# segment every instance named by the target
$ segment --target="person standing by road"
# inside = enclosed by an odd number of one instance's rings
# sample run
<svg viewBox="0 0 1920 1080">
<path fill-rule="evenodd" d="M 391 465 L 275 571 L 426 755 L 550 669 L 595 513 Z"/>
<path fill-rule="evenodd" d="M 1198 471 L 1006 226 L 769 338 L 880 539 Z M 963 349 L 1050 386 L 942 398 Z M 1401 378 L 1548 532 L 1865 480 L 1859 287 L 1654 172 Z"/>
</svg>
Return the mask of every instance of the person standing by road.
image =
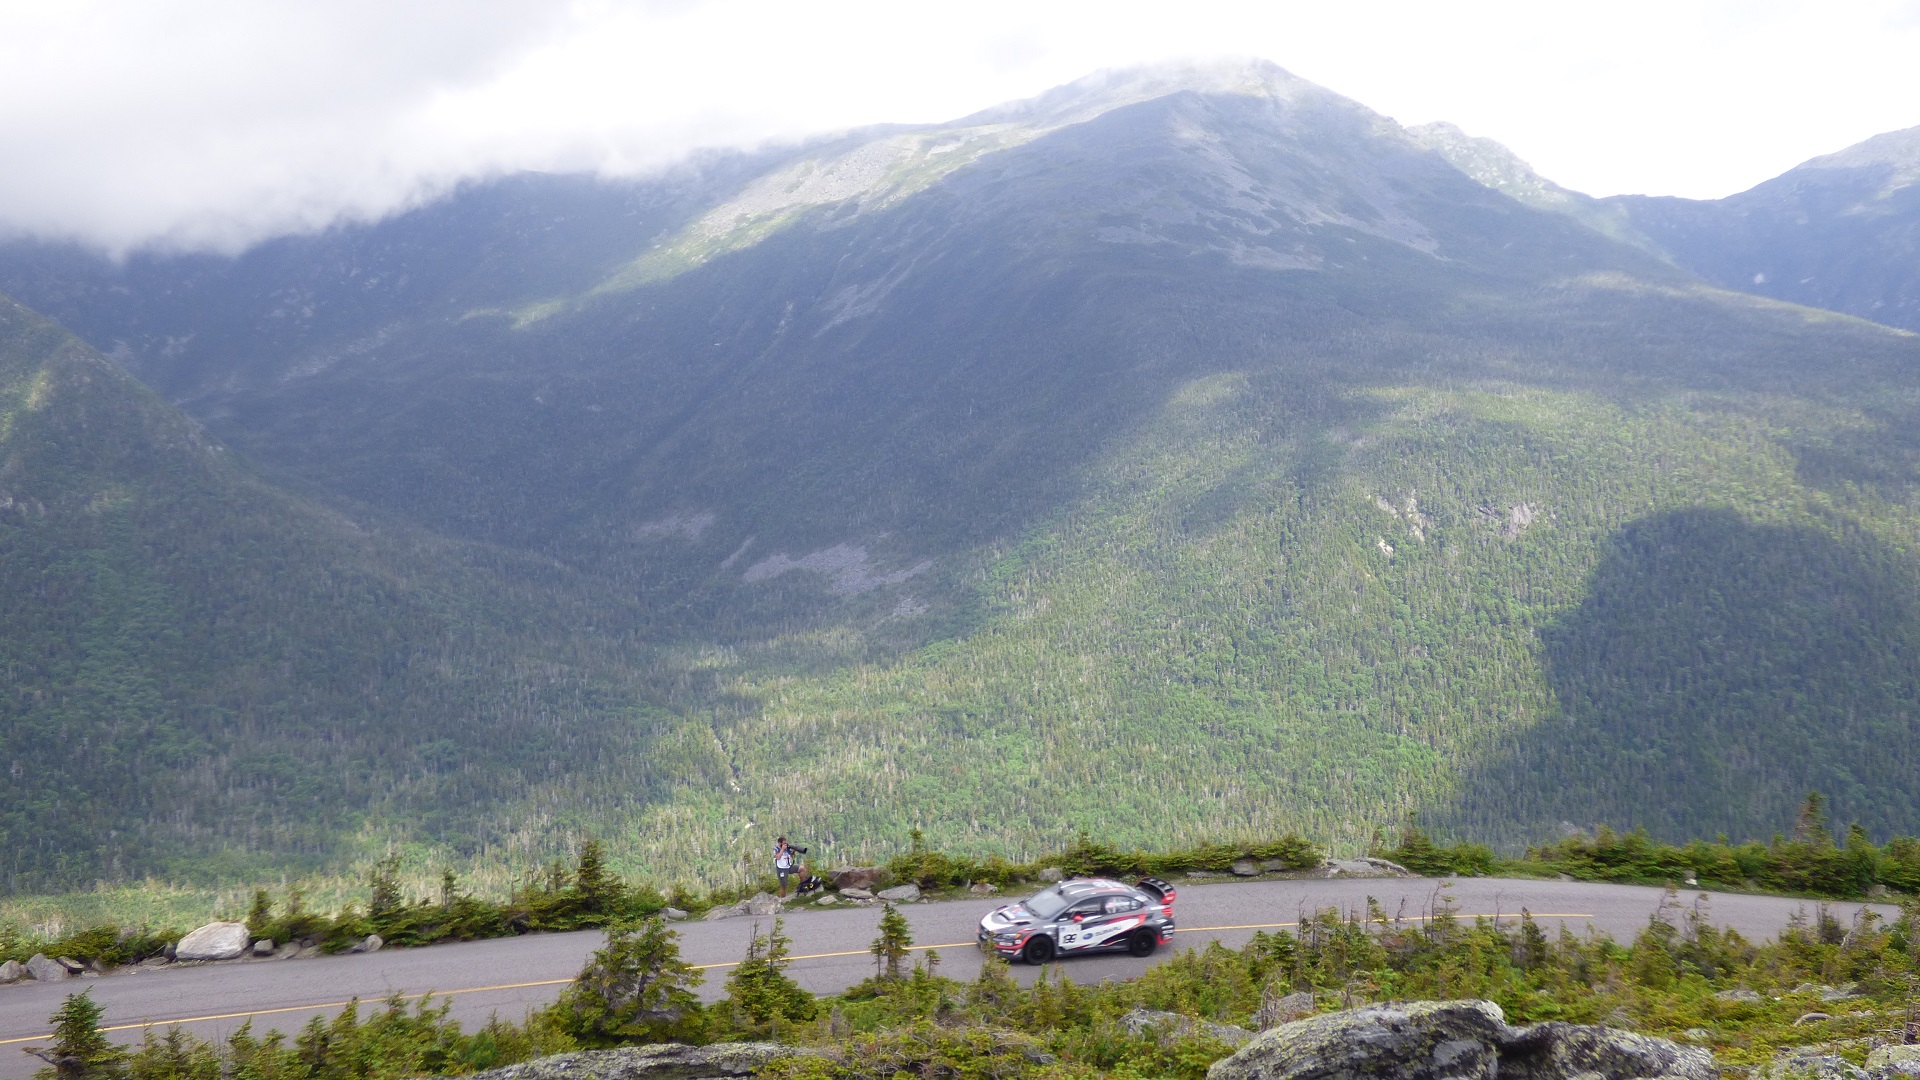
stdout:
<svg viewBox="0 0 1920 1080">
<path fill-rule="evenodd" d="M 774 865 L 778 879 L 779 895 L 784 898 L 787 894 L 788 879 L 798 873 L 798 859 L 796 850 L 790 845 L 786 837 L 779 836 L 774 847 Z"/>
</svg>

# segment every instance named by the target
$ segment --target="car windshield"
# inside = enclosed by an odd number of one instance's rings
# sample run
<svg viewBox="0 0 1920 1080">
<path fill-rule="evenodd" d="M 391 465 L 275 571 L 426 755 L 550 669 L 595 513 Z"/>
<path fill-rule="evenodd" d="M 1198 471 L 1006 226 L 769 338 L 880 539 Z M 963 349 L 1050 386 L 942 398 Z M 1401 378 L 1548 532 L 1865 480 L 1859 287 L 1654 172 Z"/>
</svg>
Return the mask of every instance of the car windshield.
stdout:
<svg viewBox="0 0 1920 1080">
<path fill-rule="evenodd" d="M 1061 895 L 1057 888 L 1052 888 L 1035 895 L 1023 902 L 1023 906 L 1036 917 L 1043 920 L 1052 919 L 1068 906 L 1068 900 Z"/>
</svg>

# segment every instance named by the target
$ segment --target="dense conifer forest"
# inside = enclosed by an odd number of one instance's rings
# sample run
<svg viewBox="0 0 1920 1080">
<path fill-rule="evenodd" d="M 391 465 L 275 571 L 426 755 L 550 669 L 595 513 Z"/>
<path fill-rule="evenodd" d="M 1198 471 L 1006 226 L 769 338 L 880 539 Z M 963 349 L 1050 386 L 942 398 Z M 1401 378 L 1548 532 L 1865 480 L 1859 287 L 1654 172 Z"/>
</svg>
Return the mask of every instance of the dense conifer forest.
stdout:
<svg viewBox="0 0 1920 1080">
<path fill-rule="evenodd" d="M 274 241 L 237 257 L 142 254 L 118 264 L 52 245 L 0 245 L 0 284 L 78 335 L 11 303 L 0 319 L 0 863 L 12 893 L 158 878 L 211 883 L 347 873 L 390 854 L 421 881 L 457 864 L 493 892 L 599 836 L 611 867 L 667 886 L 740 887 L 775 832 L 807 837 L 830 862 L 891 858 L 913 828 L 955 855 L 1025 862 L 1087 833 L 1130 850 L 1297 834 L 1336 852 L 1358 852 L 1405 821 L 1509 855 L 1603 823 L 1660 840 L 1767 840 L 1814 789 L 1875 845 L 1920 832 L 1920 338 L 1886 325 L 1712 287 L 1652 252 L 1484 187 L 1386 119 L 1272 68 L 1074 88 L 953 125 L 857 133 L 624 185 L 528 176 L 473 187 L 393 220 Z"/>
</svg>

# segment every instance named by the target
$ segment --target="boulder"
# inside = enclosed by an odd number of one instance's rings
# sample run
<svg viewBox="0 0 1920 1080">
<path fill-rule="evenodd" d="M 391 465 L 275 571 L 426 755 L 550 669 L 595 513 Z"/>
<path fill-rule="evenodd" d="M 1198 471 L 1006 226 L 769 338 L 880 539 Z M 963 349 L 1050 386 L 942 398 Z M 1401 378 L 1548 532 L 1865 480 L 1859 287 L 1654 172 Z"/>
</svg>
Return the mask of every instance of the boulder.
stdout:
<svg viewBox="0 0 1920 1080">
<path fill-rule="evenodd" d="M 689 913 L 676 907 L 668 906 L 661 911 L 661 917 L 667 921 L 681 921 L 689 918 Z"/>
<path fill-rule="evenodd" d="M 1316 1007 L 1314 995 L 1307 991 L 1299 991 L 1282 996 L 1265 998 L 1253 1019 L 1257 1027 L 1262 1031 L 1314 1014 Z"/>
<path fill-rule="evenodd" d="M 1866 1059 L 1866 1072 L 1876 1080 L 1903 1080 L 1907 1078 L 1920 1078 L 1920 1044 L 1910 1045 L 1890 1045 L 1872 1049 Z"/>
<path fill-rule="evenodd" d="M 1764 996 L 1755 991 L 1745 988 L 1737 988 L 1718 992 L 1713 995 L 1718 1000 L 1727 1002 L 1750 1003 L 1758 1003 L 1765 1000 Z"/>
<path fill-rule="evenodd" d="M 870 891 L 883 880 L 887 873 L 884 868 L 869 866 L 863 867 L 845 867 L 833 870 L 827 875 L 835 889 L 843 891 L 850 888 L 864 889 Z"/>
<path fill-rule="evenodd" d="M 825 906 L 832 905 L 838 902 L 839 898 L 829 892 L 820 896 L 816 902 L 817 906 Z"/>
<path fill-rule="evenodd" d="M 78 975 L 90 970 L 89 964 L 85 961 L 65 956 L 58 956 L 53 959 L 74 975 Z"/>
<path fill-rule="evenodd" d="M 29 972 L 25 965 L 16 960 L 8 960 L 0 964 L 0 985 L 14 983 L 31 977 Z"/>
<path fill-rule="evenodd" d="M 851 887 L 841 890 L 841 896 L 847 899 L 859 901 L 872 900 L 875 894 L 866 888 Z"/>
<path fill-rule="evenodd" d="M 264 938 L 253 941 L 251 952 L 254 956 L 263 957 L 272 955 L 275 951 L 275 942 L 269 938 Z"/>
<path fill-rule="evenodd" d="M 778 914 L 782 909 L 782 899 L 765 892 L 759 892 L 744 902 L 745 914 L 756 916 L 770 916 Z"/>
<path fill-rule="evenodd" d="M 999 887 L 993 883 L 987 882 L 976 882 L 969 886 L 969 892 L 980 895 L 991 895 L 999 892 Z"/>
<path fill-rule="evenodd" d="M 722 1043 L 700 1047 L 666 1043 L 605 1050 L 564 1053 L 470 1075 L 469 1080 L 731 1080 L 748 1077 L 775 1060 L 786 1057 L 813 1056 L 817 1052 L 769 1043 Z"/>
<path fill-rule="evenodd" d="M 1209 1068 L 1209 1080 L 1510 1080 L 1719 1080 L 1719 1071 L 1705 1049 L 1603 1028 L 1551 1022 L 1520 1028 L 1508 1026 L 1498 1005 L 1485 1000 L 1386 1004 L 1307 1018 L 1269 1030 Z"/>
<path fill-rule="evenodd" d="M 1173 1012 L 1135 1008 L 1120 1018 L 1121 1025 L 1131 1034 L 1138 1036 L 1151 1035 L 1161 1039 L 1179 1039 L 1201 1034 L 1233 1046 L 1241 1046 L 1253 1038 L 1253 1033 L 1241 1027 L 1214 1023 Z"/>
<path fill-rule="evenodd" d="M 384 940 L 379 934 L 370 934 L 348 950 L 349 954 L 361 954 L 379 951 L 384 945 Z"/>
<path fill-rule="evenodd" d="M 874 896 L 881 900 L 896 903 L 903 903 L 916 901 L 921 897 L 921 891 L 917 885 L 909 883 L 880 891 Z"/>
<path fill-rule="evenodd" d="M 1773 1061 L 1759 1071 L 1759 1076 L 1765 1080 L 1868 1080 L 1868 1072 L 1837 1055 L 1825 1052 L 1815 1047 L 1796 1047 L 1779 1051 Z"/>
<path fill-rule="evenodd" d="M 174 958 L 181 961 L 204 961 L 227 960 L 236 958 L 249 949 L 252 940 L 244 922 L 215 922 L 200 927 L 183 937 L 175 946 Z"/>
<path fill-rule="evenodd" d="M 26 962 L 25 966 L 30 975 L 37 981 L 55 981 L 70 978 L 74 975 L 64 966 L 40 953 L 36 953 Z"/>
<path fill-rule="evenodd" d="M 1231 865 L 1231 871 L 1235 876 L 1246 877 L 1258 876 L 1262 872 L 1260 863 L 1250 858 L 1242 858 L 1234 861 Z"/>
<path fill-rule="evenodd" d="M 1056 867 L 1048 867 L 1040 870 L 1038 876 L 1039 880 L 1046 882 L 1058 882 L 1064 880 L 1065 876 L 1064 871 Z"/>
<path fill-rule="evenodd" d="M 1812 1011 L 1802 1014 L 1793 1021 L 1793 1026 L 1801 1026 L 1832 1020 L 1831 1014 L 1817 1011 Z"/>
<path fill-rule="evenodd" d="M 746 914 L 745 903 L 730 905 L 723 905 L 712 908 L 704 917 L 704 921 L 717 921 Z"/>
</svg>

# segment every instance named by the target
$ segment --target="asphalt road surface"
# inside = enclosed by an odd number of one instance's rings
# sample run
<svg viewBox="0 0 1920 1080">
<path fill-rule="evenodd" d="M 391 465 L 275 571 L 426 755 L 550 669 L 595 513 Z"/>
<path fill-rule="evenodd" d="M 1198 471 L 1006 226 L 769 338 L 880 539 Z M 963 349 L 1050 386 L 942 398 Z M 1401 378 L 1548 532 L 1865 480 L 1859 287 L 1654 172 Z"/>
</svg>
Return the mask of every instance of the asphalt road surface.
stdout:
<svg viewBox="0 0 1920 1080">
<path fill-rule="evenodd" d="M 350 999 L 366 1001 L 431 992 L 453 999 L 452 1015 L 471 1028 L 495 1014 L 512 1021 L 553 1000 L 603 940 L 596 930 L 297 960 L 266 959 L 150 969 L 50 983 L 25 982 L 0 987 L 0 1080 L 24 1080 L 43 1063 L 17 1050 L 45 1038 L 49 1017 L 68 994 L 91 989 L 115 1038 L 136 1043 L 145 1027 L 178 1024 L 203 1038 L 222 1039 L 251 1018 L 256 1031 L 295 1031 L 315 1015 L 331 1015 Z M 1261 929 L 1287 928 L 1319 909 L 1363 910 L 1370 896 L 1390 915 L 1416 920 L 1432 909 L 1440 882 L 1430 879 L 1330 879 L 1182 884 L 1176 906 L 1179 929 L 1175 944 L 1144 960 L 1116 953 L 1064 959 L 1059 966 L 1081 983 L 1131 976 L 1181 950 L 1215 940 L 1237 947 Z M 1515 919 L 1525 907 L 1550 935 L 1562 924 L 1581 934 L 1589 928 L 1629 941 L 1661 905 L 1665 894 L 1658 888 L 1537 880 L 1463 879 L 1449 888 L 1457 915 Z M 786 917 L 794 960 L 789 973 L 810 991 L 829 994 L 859 981 L 874 970 L 867 948 L 877 933 L 879 907 L 805 910 Z M 982 962 L 972 945 L 979 916 L 1004 901 L 1004 897 L 903 906 L 919 951 L 938 948 L 943 975 L 971 979 Z M 719 997 L 726 970 L 741 958 L 759 920 L 744 918 L 678 924 L 683 959 L 707 970 L 706 998 Z M 1709 918 L 1755 939 L 1775 937 L 1797 911 L 1812 914 L 1812 901 L 1686 891 L 1678 895 L 1684 906 L 1705 895 Z M 1834 904 L 1835 916 L 1851 920 L 1864 905 Z M 1041 970 L 1016 964 L 1015 975 L 1028 984 Z M 1883 917 L 1897 917 L 1897 908 L 1872 904 Z"/>
</svg>

